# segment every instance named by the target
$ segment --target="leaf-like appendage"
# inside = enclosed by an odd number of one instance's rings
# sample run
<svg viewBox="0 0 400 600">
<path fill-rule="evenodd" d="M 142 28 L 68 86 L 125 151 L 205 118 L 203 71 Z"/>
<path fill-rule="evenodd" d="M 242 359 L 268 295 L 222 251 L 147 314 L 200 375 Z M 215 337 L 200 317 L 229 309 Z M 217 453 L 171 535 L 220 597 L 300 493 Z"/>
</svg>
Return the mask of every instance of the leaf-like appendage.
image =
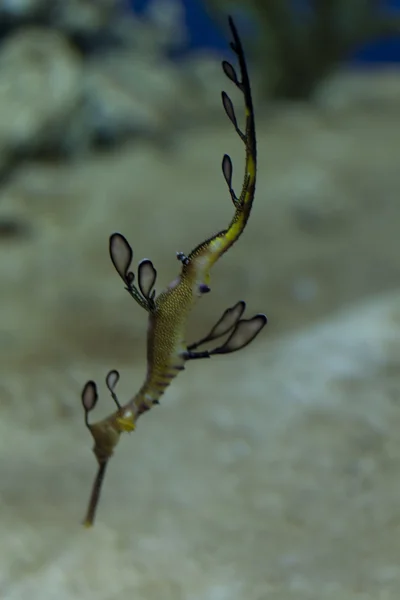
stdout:
<svg viewBox="0 0 400 600">
<path fill-rule="evenodd" d="M 232 307 L 226 309 L 222 316 L 210 332 L 208 336 L 208 341 L 211 341 L 220 337 L 228 333 L 236 324 L 239 320 L 243 314 L 246 306 L 244 301 L 240 301 Z"/>
<path fill-rule="evenodd" d="M 237 120 L 236 117 L 232 101 L 231 100 L 224 90 L 221 94 L 222 98 L 223 106 L 228 117 L 230 119 L 236 130 L 238 130 Z"/>
<path fill-rule="evenodd" d="M 223 62 L 222 60 L 222 66 L 223 70 L 226 75 L 234 84 L 239 85 L 239 83 L 236 72 L 233 66 L 228 61 L 224 60 Z"/>
<path fill-rule="evenodd" d="M 223 314 L 208 334 L 208 335 L 197 342 L 188 346 L 189 351 L 193 350 L 202 345 L 210 341 L 212 341 L 229 333 L 242 316 L 246 306 L 244 301 L 239 301 L 232 307 L 225 310 Z"/>
<path fill-rule="evenodd" d="M 241 349 L 248 345 L 252 341 L 253 341 L 258 334 L 267 323 L 267 317 L 261 313 L 252 318 L 240 320 L 237 324 L 234 330 L 226 342 L 222 346 L 211 351 L 210 355 L 231 353 Z"/>
<path fill-rule="evenodd" d="M 118 398 L 115 392 L 115 388 L 119 380 L 120 376 L 118 371 L 116 370 L 112 370 L 107 374 L 106 379 L 106 384 L 111 396 L 115 403 L 118 408 L 121 408 Z"/>
<path fill-rule="evenodd" d="M 111 259 L 116 270 L 125 283 L 130 284 L 133 282 L 134 277 L 133 273 L 128 272 L 131 264 L 133 256 L 133 251 L 125 237 L 118 233 L 115 233 L 110 236 L 109 249 Z"/>
<path fill-rule="evenodd" d="M 138 280 L 139 288 L 141 292 L 146 299 L 151 299 L 152 297 L 151 293 L 157 276 L 157 272 L 152 263 L 149 259 L 144 259 L 139 263 L 138 270 Z"/>
<path fill-rule="evenodd" d="M 231 159 L 229 155 L 228 154 L 224 154 L 222 162 L 222 171 L 226 182 L 230 190 L 232 189 L 232 179 L 233 167 Z"/>
<path fill-rule="evenodd" d="M 107 374 L 106 379 L 106 385 L 110 392 L 113 392 L 119 380 L 120 376 L 118 371 L 116 370 L 112 370 Z"/>
<path fill-rule="evenodd" d="M 83 407 L 86 413 L 87 413 L 94 409 L 98 399 L 97 387 L 94 381 L 88 381 L 85 385 L 82 392 L 81 398 Z"/>
</svg>

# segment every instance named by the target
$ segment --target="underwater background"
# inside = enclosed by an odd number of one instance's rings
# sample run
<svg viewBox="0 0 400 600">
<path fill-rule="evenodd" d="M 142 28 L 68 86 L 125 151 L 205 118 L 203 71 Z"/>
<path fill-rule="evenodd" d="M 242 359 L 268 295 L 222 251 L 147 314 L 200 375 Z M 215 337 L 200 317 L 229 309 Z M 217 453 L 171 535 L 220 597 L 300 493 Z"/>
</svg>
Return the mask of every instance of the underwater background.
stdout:
<svg viewBox="0 0 400 600">
<path fill-rule="evenodd" d="M 400 585 L 400 133 L 400 2 L 371 0 L 152 0 L 0 0 L 0 599 L 11 600 L 398 600 Z M 239 353 L 188 364 L 163 397 L 160 405 L 141 418 L 134 433 L 122 439 L 109 466 L 95 527 L 88 532 L 81 525 L 96 466 L 79 396 L 86 381 L 95 379 L 100 391 L 93 422 L 111 413 L 113 405 L 104 381 L 110 369 L 119 369 L 118 398 L 124 403 L 138 391 L 146 374 L 147 315 L 127 294 L 109 259 L 109 234 L 121 231 L 134 249 L 134 265 L 147 256 L 157 268 L 157 294 L 179 274 L 176 251 L 188 253 L 200 242 L 229 224 L 233 206 L 220 166 L 224 152 L 233 158 L 233 185 L 239 194 L 243 180 L 244 149 L 221 105 L 221 89 L 231 96 L 240 125 L 244 116 L 243 99 L 221 70 L 221 60 L 236 61 L 229 48 L 228 14 L 234 14 L 246 53 L 254 98 L 258 147 L 258 175 L 254 205 L 245 232 L 213 270 L 209 293 L 196 306 L 189 325 L 188 342 L 206 334 L 227 307 L 245 299 L 249 315 L 265 311 L 269 323 L 254 343 Z"/>
<path fill-rule="evenodd" d="M 202 0 L 180 0 L 188 33 L 187 43 L 183 45 L 182 52 L 188 52 L 201 48 L 210 48 L 224 52 L 226 43 L 224 37 L 218 29 L 213 19 Z M 400 43 L 399 36 L 395 34 L 389 39 L 376 39 L 369 43 L 361 45 L 348 59 L 352 61 L 364 63 L 387 62 L 400 62 Z M 389 17 L 398 15 L 400 11 L 400 0 L 384 0 L 378 4 L 380 11 Z M 129 0 L 129 8 L 137 15 L 144 14 L 151 4 L 152 0 Z M 312 3 L 308 0 L 291 0 L 291 5 L 301 13 L 310 11 Z M 246 18 L 245 3 L 238 7 L 232 6 L 232 16 Z M 251 25 L 252 29 L 256 28 L 254 21 Z"/>
</svg>

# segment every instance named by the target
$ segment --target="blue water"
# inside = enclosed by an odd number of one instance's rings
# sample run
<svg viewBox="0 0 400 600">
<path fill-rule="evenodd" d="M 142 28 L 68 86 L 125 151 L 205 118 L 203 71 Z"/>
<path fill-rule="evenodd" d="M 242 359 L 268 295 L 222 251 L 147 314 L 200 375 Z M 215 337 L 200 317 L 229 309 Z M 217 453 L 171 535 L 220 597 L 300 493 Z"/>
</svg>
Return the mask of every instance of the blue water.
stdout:
<svg viewBox="0 0 400 600">
<path fill-rule="evenodd" d="M 189 32 L 189 42 L 177 54 L 185 54 L 194 50 L 205 48 L 213 49 L 217 51 L 225 52 L 227 43 L 226 38 L 218 25 L 210 18 L 205 9 L 202 0 L 181 0 L 184 7 L 186 24 Z M 371 42 L 357 49 L 349 59 L 352 63 L 400 63 L 400 34 L 389 38 Z M 400 22 L 400 0 L 380 0 L 383 12 L 389 16 L 396 15 Z M 135 13 L 144 14 L 151 0 L 128 0 L 131 7 Z M 233 15 L 240 24 L 241 29 L 248 29 L 249 25 L 244 15 L 237 12 Z M 298 10 L 307 9 L 309 0 L 293 0 L 294 5 Z"/>
</svg>

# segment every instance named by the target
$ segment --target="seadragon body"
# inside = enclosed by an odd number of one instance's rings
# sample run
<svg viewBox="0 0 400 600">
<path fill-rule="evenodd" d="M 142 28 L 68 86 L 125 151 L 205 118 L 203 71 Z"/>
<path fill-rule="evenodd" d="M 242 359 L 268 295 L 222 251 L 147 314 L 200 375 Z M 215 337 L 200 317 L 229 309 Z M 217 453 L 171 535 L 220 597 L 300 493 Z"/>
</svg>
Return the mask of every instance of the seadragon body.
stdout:
<svg viewBox="0 0 400 600">
<path fill-rule="evenodd" d="M 251 211 L 255 191 L 257 158 L 254 113 L 249 78 L 243 48 L 233 20 L 229 17 L 229 23 L 233 38 L 230 46 L 238 59 L 241 80 L 239 79 L 233 66 L 226 61 L 222 62 L 223 71 L 243 94 L 245 106 L 245 132 L 240 131 L 232 103 L 228 95 L 222 91 L 222 100 L 225 111 L 245 146 L 245 170 L 242 190 L 238 198 L 232 187 L 232 161 L 226 153 L 223 158 L 222 169 L 235 210 L 233 217 L 227 228 L 219 232 L 198 245 L 187 256 L 180 252 L 176 255 L 182 264 L 181 271 L 175 280 L 156 297 L 153 288 L 157 274 L 152 262 L 146 259 L 139 263 L 137 276 L 138 286 L 134 285 L 135 276 L 130 269 L 134 252 L 127 241 L 120 233 L 111 235 L 109 248 L 111 259 L 128 292 L 149 314 L 147 341 L 147 374 L 143 384 L 136 395 L 124 405 L 120 404 L 115 392 L 120 375 L 114 369 L 107 374 L 106 384 L 118 409 L 109 416 L 93 425 L 88 422 L 88 415 L 97 402 L 97 388 L 93 381 L 87 382 L 82 393 L 82 400 L 85 413 L 85 422 L 94 439 L 94 450 L 99 466 L 84 523 L 88 526 L 93 524 L 102 483 L 108 462 L 122 433 L 133 431 L 138 417 L 159 402 L 160 398 L 177 374 L 185 368 L 185 363 L 189 360 L 234 352 L 249 344 L 258 334 L 267 322 L 265 315 L 259 313 L 250 319 L 241 319 L 246 305 L 242 300 L 226 310 L 207 336 L 188 346 L 186 342 L 186 330 L 188 318 L 198 298 L 210 291 L 210 274 L 212 266 L 237 240 L 244 230 Z M 197 350 L 197 347 L 227 335 L 225 343 L 211 350 Z"/>
</svg>

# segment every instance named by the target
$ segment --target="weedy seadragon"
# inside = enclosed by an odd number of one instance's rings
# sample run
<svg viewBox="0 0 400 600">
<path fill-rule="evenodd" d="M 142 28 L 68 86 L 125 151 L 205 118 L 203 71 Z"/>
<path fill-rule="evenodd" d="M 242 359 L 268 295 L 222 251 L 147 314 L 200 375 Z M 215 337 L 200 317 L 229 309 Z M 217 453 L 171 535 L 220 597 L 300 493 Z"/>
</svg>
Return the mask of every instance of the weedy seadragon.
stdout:
<svg viewBox="0 0 400 600">
<path fill-rule="evenodd" d="M 242 318 L 245 308 L 245 301 L 240 301 L 226 310 L 208 334 L 197 342 L 186 345 L 186 331 L 188 318 L 197 299 L 210 291 L 210 272 L 213 265 L 237 240 L 244 230 L 250 214 L 255 193 L 256 173 L 256 142 L 254 112 L 248 72 L 243 47 L 233 20 L 229 16 L 229 24 L 233 39 L 230 45 L 238 60 L 240 74 L 239 78 L 234 67 L 227 60 L 221 63 L 226 77 L 243 93 L 245 108 L 245 132 L 239 128 L 232 101 L 226 93 L 222 91 L 222 103 L 226 113 L 245 147 L 245 171 L 241 194 L 237 196 L 232 186 L 233 165 L 230 157 L 225 153 L 222 162 L 222 170 L 235 210 L 233 217 L 228 227 L 199 244 L 187 255 L 181 252 L 176 255 L 181 264 L 181 271 L 177 278 L 156 297 L 154 287 L 157 273 L 151 261 L 147 259 L 141 261 L 138 266 L 136 287 L 134 274 L 131 269 L 133 251 L 125 237 L 119 233 L 112 234 L 109 241 L 109 249 L 111 260 L 127 291 L 148 314 L 147 355 L 147 374 L 143 384 L 135 396 L 125 404 L 121 405 L 115 391 L 119 378 L 119 371 L 111 370 L 106 377 L 106 384 L 117 409 L 108 417 L 94 424 L 89 423 L 89 414 L 94 408 L 98 398 L 96 384 L 92 381 L 87 382 L 82 392 L 82 401 L 85 414 L 85 423 L 94 439 L 94 453 L 98 462 L 98 467 L 84 523 L 87 527 L 93 524 L 106 468 L 122 433 L 134 431 L 138 417 L 158 403 L 166 389 L 188 361 L 231 353 L 243 348 L 252 342 L 268 321 L 264 314 L 258 314 L 249 319 Z M 198 350 L 198 348 L 223 337 L 227 340 L 211 350 Z"/>
</svg>

